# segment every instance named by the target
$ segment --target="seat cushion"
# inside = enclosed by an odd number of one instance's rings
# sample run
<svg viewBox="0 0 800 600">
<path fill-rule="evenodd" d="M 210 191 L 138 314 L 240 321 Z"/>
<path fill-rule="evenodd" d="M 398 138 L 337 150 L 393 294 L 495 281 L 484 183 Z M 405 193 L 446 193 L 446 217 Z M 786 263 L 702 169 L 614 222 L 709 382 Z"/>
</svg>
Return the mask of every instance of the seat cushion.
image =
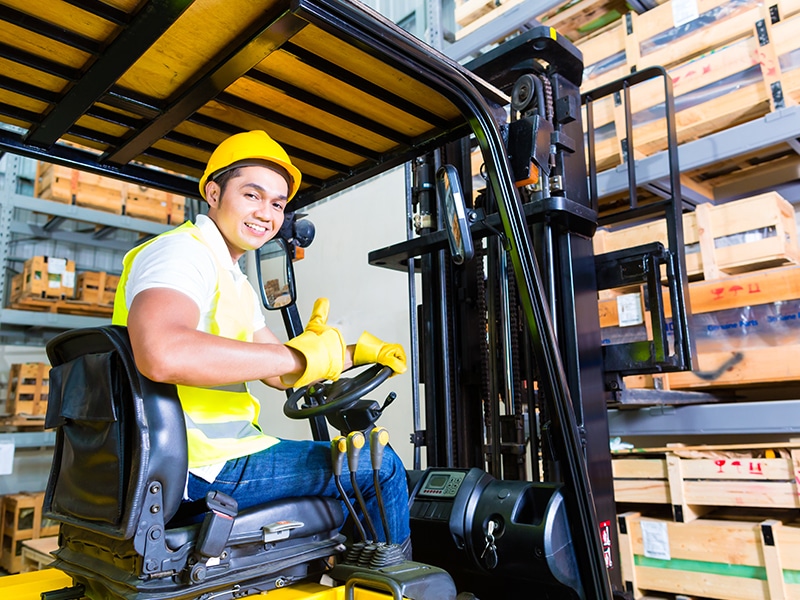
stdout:
<svg viewBox="0 0 800 600">
<path fill-rule="evenodd" d="M 230 545 L 235 545 L 254 542 L 263 538 L 263 527 L 280 522 L 298 522 L 304 524 L 290 531 L 288 539 L 301 538 L 327 533 L 333 530 L 337 530 L 343 525 L 344 516 L 340 501 L 330 498 L 308 497 L 297 497 L 278 500 L 245 509 L 239 512 L 235 520 L 229 539 Z M 167 529 L 166 541 L 169 548 L 175 551 L 190 542 L 195 542 L 201 527 L 201 522 Z"/>
</svg>

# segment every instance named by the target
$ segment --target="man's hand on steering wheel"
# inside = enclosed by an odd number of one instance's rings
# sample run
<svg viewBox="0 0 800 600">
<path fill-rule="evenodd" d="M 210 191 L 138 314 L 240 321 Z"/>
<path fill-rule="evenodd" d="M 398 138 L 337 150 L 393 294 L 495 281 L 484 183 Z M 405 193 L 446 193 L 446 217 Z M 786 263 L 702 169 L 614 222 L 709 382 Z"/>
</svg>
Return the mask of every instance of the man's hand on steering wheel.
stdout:
<svg viewBox="0 0 800 600">
<path fill-rule="evenodd" d="M 284 414 L 288 417 L 294 419 L 312 418 L 318 416 L 328 414 L 349 408 L 364 396 L 376 388 L 393 374 L 392 368 L 377 364 L 372 366 L 352 378 L 340 378 L 334 382 L 314 384 L 296 389 L 287 399 L 284 405 Z M 301 400 L 305 400 L 302 404 L 298 404 Z"/>
</svg>

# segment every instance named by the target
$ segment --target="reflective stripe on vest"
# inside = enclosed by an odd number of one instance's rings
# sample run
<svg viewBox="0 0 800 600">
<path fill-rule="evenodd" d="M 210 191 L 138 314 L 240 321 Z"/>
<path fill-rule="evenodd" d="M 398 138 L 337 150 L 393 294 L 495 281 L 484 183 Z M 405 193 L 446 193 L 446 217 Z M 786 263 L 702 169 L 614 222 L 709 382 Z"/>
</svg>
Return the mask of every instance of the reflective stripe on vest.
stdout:
<svg viewBox="0 0 800 600">
<path fill-rule="evenodd" d="M 178 385 L 177 390 L 184 411 L 187 428 L 189 467 L 192 468 L 215 464 L 263 450 L 279 442 L 276 438 L 264 434 L 258 425 L 260 404 L 250 393 L 246 384 L 233 384 L 216 388 L 201 388 Z M 230 273 L 215 257 L 217 265 L 217 283 L 208 333 L 243 341 L 252 341 L 253 294 L 247 281 L 238 286 Z M 140 251 L 159 238 L 155 238 L 129 251 L 123 259 L 123 268 L 116 294 L 112 322 L 117 325 L 127 325 L 128 315 L 126 296 L 126 285 L 133 261 Z M 190 221 L 157 237 L 176 235 L 188 235 L 208 246 L 199 228 Z M 213 360 L 213 356 L 207 356 L 205 360 Z"/>
</svg>

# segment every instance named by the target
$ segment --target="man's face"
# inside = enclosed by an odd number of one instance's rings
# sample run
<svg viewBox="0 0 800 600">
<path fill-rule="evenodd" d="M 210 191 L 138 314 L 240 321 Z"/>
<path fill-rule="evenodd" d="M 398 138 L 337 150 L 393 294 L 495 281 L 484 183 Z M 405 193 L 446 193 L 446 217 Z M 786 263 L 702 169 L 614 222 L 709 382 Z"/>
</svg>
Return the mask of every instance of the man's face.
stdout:
<svg viewBox="0 0 800 600">
<path fill-rule="evenodd" d="M 234 261 L 238 260 L 246 251 L 259 248 L 277 234 L 284 220 L 284 212 L 287 202 L 288 184 L 282 175 L 271 169 L 259 166 L 240 167 L 238 173 L 226 182 L 224 192 L 216 182 L 209 182 L 206 187 L 206 195 L 209 206 L 209 216 L 216 224 L 224 238 Z"/>
</svg>

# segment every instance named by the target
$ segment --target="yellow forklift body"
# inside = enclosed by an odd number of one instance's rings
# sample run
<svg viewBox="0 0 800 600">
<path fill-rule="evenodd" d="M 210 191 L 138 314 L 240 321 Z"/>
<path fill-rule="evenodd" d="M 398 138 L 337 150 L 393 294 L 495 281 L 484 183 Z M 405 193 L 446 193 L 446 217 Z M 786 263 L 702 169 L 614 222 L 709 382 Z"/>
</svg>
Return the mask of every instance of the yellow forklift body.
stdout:
<svg viewBox="0 0 800 600">
<path fill-rule="evenodd" d="M 68 575 L 56 569 L 43 569 L 0 578 L 0 597 L 15 600 L 39 600 L 42 592 L 68 587 L 72 585 L 72 580 Z M 271 600 L 345 600 L 345 586 L 330 587 L 312 583 L 301 583 L 261 594 Z M 391 594 L 357 587 L 354 591 L 354 600 L 383 600 L 391 598 Z"/>
</svg>

